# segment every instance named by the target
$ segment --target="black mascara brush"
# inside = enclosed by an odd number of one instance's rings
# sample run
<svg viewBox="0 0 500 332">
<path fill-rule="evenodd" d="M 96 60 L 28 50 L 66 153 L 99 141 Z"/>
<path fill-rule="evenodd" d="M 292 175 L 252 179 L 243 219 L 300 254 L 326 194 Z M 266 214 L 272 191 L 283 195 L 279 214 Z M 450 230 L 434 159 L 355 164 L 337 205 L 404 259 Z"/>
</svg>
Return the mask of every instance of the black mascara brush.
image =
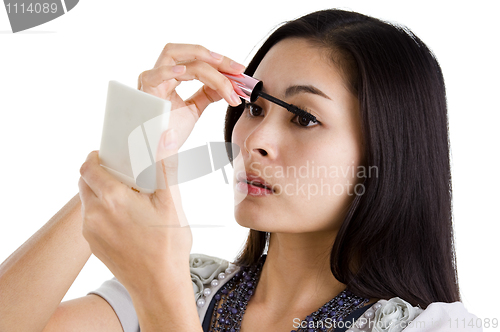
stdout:
<svg viewBox="0 0 500 332">
<path fill-rule="evenodd" d="M 267 100 L 285 108 L 289 111 L 298 116 L 306 119 L 312 122 L 317 122 L 316 117 L 306 111 L 301 109 L 294 105 L 285 102 L 262 91 L 263 87 L 263 82 L 256 79 L 250 76 L 243 74 L 237 76 L 224 73 L 222 74 L 229 78 L 232 83 L 235 90 L 238 95 L 245 100 L 250 102 L 254 102 L 259 96 Z"/>
<path fill-rule="evenodd" d="M 297 115 L 301 118 L 305 118 L 310 121 L 313 122 L 317 122 L 316 117 L 306 111 L 301 109 L 294 105 L 290 104 L 287 103 L 279 99 L 267 94 L 262 91 L 258 91 L 258 95 L 263 98 L 269 101 L 281 106 L 285 108 L 289 111 Z"/>
</svg>

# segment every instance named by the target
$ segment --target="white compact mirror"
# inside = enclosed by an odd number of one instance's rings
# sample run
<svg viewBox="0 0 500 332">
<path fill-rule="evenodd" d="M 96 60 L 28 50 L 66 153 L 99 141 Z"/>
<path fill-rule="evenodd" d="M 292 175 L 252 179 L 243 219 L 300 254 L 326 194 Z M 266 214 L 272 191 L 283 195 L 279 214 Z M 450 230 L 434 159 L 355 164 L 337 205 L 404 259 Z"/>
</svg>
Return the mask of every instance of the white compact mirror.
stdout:
<svg viewBox="0 0 500 332">
<path fill-rule="evenodd" d="M 157 174 L 159 174 L 156 166 L 158 161 L 155 156 L 162 133 L 168 129 L 171 107 L 171 102 L 111 80 L 109 83 L 103 128 L 99 153 L 100 163 L 105 169 L 123 183 L 141 192 L 152 193 L 158 188 Z"/>
</svg>

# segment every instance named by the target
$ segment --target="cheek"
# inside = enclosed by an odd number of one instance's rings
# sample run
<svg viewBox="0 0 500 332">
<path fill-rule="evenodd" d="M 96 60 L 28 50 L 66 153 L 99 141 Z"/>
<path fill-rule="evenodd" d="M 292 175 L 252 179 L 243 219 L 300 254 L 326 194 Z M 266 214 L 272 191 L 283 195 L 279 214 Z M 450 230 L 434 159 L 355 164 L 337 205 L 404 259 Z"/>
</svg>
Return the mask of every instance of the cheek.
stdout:
<svg viewBox="0 0 500 332">
<path fill-rule="evenodd" d="M 233 128 L 231 139 L 232 146 L 233 152 L 233 165 L 235 172 L 240 171 L 245 169 L 244 166 L 243 155 L 245 151 L 244 141 L 246 136 L 246 129 L 243 121 L 238 120 Z"/>
<path fill-rule="evenodd" d="M 241 149 L 242 146 L 240 145 L 243 141 L 243 137 L 245 129 L 244 126 L 242 119 L 242 118 L 244 115 L 243 113 L 235 124 L 233 128 L 232 135 L 232 142 L 239 145 Z"/>
<path fill-rule="evenodd" d="M 299 165 L 298 170 L 302 169 L 298 176 L 301 183 L 316 184 L 320 189 L 323 185 L 325 190 L 329 188 L 332 192 L 336 187 L 338 193 L 342 187 L 347 190 L 347 186 L 353 185 L 359 182 L 357 176 L 358 172 L 358 168 L 361 164 L 361 146 L 357 139 L 347 133 L 343 134 L 327 137 L 320 142 L 297 154 L 298 158 L 294 164 Z"/>
</svg>

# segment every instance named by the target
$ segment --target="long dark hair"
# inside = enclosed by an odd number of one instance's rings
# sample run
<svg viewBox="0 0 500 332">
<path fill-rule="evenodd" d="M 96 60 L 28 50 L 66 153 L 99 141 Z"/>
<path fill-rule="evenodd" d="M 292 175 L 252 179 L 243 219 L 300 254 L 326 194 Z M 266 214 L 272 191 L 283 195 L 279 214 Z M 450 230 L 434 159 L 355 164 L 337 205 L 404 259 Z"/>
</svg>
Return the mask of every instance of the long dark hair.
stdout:
<svg viewBox="0 0 500 332">
<path fill-rule="evenodd" d="M 378 176 L 365 178 L 365 193 L 355 197 L 337 234 L 331 253 L 331 270 L 335 278 L 356 294 L 371 298 L 389 299 L 396 296 L 425 309 L 432 302 L 451 302 L 460 301 L 454 246 L 452 219 L 452 196 L 446 99 L 444 81 L 439 64 L 426 45 L 406 27 L 389 23 L 354 12 L 338 10 L 326 10 L 315 12 L 286 23 L 273 32 L 256 54 L 244 73 L 252 75 L 269 49 L 282 39 L 294 37 L 304 38 L 329 51 L 333 62 L 340 68 L 347 86 L 359 101 L 367 164 L 380 170 Z M 234 262 L 240 265 L 255 264 L 264 251 L 269 234 L 251 229 L 245 247 Z M 245 108 L 241 105 L 227 109 L 224 128 L 225 142 L 231 142 L 232 129 Z M 229 147 L 226 151 L 232 163 L 232 152 Z"/>
</svg>

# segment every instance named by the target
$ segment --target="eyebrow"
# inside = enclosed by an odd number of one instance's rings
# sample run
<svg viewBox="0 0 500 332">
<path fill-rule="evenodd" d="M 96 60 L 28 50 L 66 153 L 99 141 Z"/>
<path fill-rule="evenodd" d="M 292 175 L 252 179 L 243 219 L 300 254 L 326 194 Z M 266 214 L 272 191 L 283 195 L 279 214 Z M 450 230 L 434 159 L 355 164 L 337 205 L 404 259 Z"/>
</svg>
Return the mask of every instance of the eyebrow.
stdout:
<svg viewBox="0 0 500 332">
<path fill-rule="evenodd" d="M 308 93 L 318 95 L 327 99 L 332 100 L 327 95 L 317 88 L 311 85 L 295 85 L 288 87 L 285 92 L 285 98 L 301 93 Z"/>
</svg>

